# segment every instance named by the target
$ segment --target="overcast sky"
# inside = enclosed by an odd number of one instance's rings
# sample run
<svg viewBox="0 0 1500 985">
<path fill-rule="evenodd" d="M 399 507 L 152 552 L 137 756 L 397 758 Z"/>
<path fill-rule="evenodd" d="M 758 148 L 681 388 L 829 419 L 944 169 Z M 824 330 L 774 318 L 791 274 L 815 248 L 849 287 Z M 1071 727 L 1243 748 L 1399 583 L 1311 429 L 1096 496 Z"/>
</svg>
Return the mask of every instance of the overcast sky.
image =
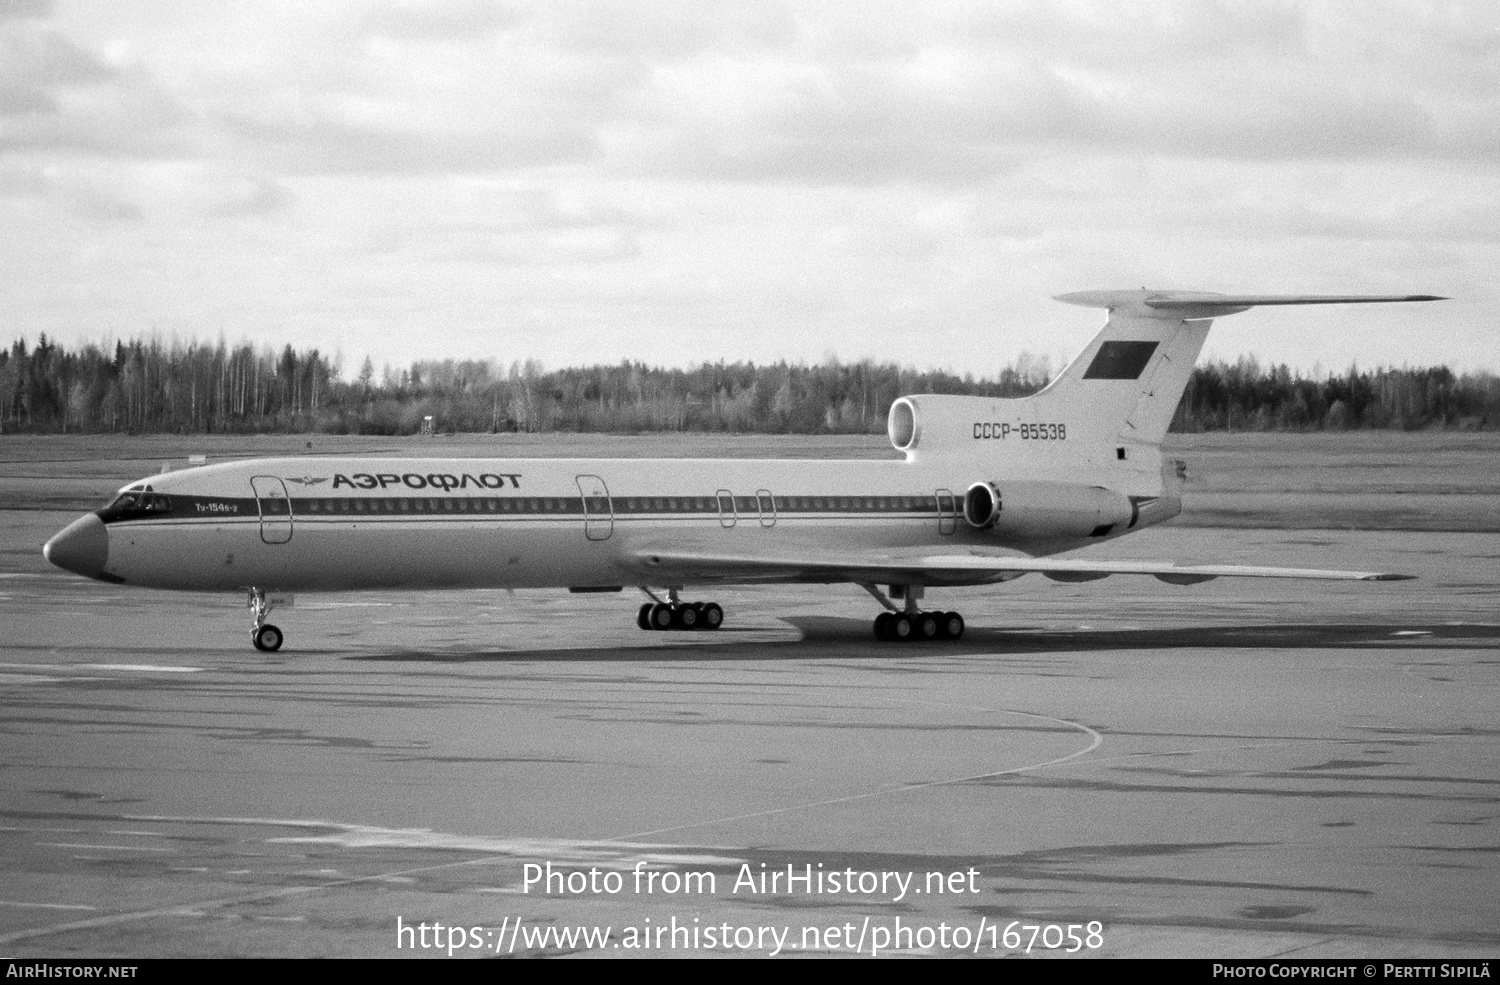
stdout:
<svg viewBox="0 0 1500 985">
<path fill-rule="evenodd" d="M 420 358 L 536 358 L 549 368 L 630 359 L 674 366 L 721 360 L 875 359 L 989 375 L 1021 352 L 1068 357 L 1102 324 L 1102 313 L 1049 301 L 1058 292 L 1143 285 L 1232 292 L 1437 293 L 1457 299 L 1432 305 L 1259 310 L 1219 322 L 1209 340 L 1209 356 L 1256 355 L 1307 369 L 1380 364 L 1500 368 L 1500 3 L 1474 2 L 1001 2 L 710 0 L 506 0 L 230 2 L 226 0 L 0 0 L 0 337 L 50 335 L 70 345 L 138 334 L 270 342 L 342 353 L 346 378 L 367 355 L 398 367 Z"/>
</svg>

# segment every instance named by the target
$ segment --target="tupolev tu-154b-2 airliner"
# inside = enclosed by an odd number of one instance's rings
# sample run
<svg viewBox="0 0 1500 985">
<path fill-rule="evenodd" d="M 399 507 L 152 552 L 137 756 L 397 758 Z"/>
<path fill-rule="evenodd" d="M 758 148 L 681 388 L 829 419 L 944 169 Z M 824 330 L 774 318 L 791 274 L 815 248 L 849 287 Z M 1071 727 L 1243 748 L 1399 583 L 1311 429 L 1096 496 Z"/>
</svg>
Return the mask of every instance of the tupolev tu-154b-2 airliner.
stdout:
<svg viewBox="0 0 1500 985">
<path fill-rule="evenodd" d="M 1127 290 L 1073 293 L 1058 300 L 1110 311 L 1105 327 L 1045 390 L 1011 399 L 926 394 L 900 397 L 889 409 L 887 433 L 904 460 L 586 460 L 305 457 L 235 461 L 162 474 L 127 485 L 104 507 L 73 522 L 44 545 L 47 559 L 66 570 L 110 583 L 192 591 L 236 590 L 248 593 L 255 647 L 279 650 L 284 634 L 266 618 L 287 593 L 370 589 L 555 588 L 608 593 L 633 585 L 647 594 L 636 620 L 644 630 L 715 630 L 725 617 L 718 603 L 683 600 L 688 587 L 760 583 L 850 583 L 866 590 L 882 607 L 873 629 L 879 640 L 958 639 L 965 629 L 961 614 L 921 607 L 929 589 L 999 583 L 1033 572 L 1066 583 L 1134 573 L 1181 585 L 1232 576 L 1337 580 L 1398 580 L 1395 574 L 1059 556 L 1166 521 L 1180 512 L 1183 465 L 1163 458 L 1161 445 L 1213 318 L 1257 306 L 1441 300 L 1431 296 L 1230 295 L 1176 291 Z"/>
</svg>

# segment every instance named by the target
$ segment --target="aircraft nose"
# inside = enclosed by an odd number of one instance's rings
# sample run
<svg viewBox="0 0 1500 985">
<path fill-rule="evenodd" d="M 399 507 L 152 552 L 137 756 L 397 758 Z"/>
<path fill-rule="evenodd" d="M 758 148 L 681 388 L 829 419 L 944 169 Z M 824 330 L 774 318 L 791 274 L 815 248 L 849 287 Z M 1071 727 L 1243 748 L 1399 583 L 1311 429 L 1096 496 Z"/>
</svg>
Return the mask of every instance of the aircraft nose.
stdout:
<svg viewBox="0 0 1500 985">
<path fill-rule="evenodd" d="M 58 533 L 45 544 L 43 551 L 45 557 L 52 563 L 66 570 L 92 578 L 97 578 L 103 570 L 108 558 L 109 535 L 104 523 L 95 514 L 88 514 L 78 519 Z"/>
</svg>

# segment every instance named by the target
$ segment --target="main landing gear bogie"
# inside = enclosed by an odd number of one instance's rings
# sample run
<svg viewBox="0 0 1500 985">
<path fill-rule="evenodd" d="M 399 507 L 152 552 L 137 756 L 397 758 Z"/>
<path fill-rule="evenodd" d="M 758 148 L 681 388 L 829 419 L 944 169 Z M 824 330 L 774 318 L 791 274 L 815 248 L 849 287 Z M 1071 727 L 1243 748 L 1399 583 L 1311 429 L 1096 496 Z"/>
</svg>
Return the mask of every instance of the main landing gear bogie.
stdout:
<svg viewBox="0 0 1500 985">
<path fill-rule="evenodd" d="M 920 642 L 934 640 L 957 640 L 963 636 L 965 625 L 962 616 L 956 612 L 921 612 L 911 613 L 887 611 L 878 615 L 874 621 L 874 633 L 877 639 L 884 641 L 903 642 Z"/>
<path fill-rule="evenodd" d="M 717 603 L 694 602 L 690 603 L 657 601 L 643 604 L 638 611 L 637 622 L 640 629 L 652 631 L 713 631 L 719 629 L 723 621 L 723 610 Z"/>
<path fill-rule="evenodd" d="M 890 595 L 904 603 L 904 607 L 900 606 L 872 583 L 860 586 L 886 608 L 873 621 L 874 636 L 879 640 L 897 642 L 917 642 L 937 640 L 955 641 L 963 636 L 965 628 L 964 618 L 956 611 L 920 611 L 917 606 L 925 588 L 920 584 L 891 585 Z"/>
</svg>

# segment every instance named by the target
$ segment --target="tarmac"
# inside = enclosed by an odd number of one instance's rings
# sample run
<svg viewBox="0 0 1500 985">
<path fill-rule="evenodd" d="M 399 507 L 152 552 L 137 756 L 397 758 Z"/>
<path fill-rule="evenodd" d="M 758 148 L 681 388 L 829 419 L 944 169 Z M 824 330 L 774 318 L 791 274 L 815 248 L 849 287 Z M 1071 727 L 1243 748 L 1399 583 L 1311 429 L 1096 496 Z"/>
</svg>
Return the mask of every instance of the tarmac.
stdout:
<svg viewBox="0 0 1500 985">
<path fill-rule="evenodd" d="M 0 953 L 8 957 L 359 956 L 388 957 L 934 954 L 1132 957 L 1492 957 L 1500 950 L 1500 533 L 1159 528 L 1102 546 L 1094 555 L 1398 571 L 1418 581 L 1344 584 L 1225 579 L 1188 587 L 1122 577 L 1073 586 L 1030 577 L 993 588 L 934 592 L 928 602 L 964 613 L 970 629 L 960 643 L 882 644 L 870 634 L 874 603 L 855 586 L 749 588 L 707 593 L 727 611 L 719 633 L 643 633 L 633 624 L 638 597 L 555 592 L 308 595 L 276 617 L 289 642 L 275 655 L 252 650 L 242 598 L 135 590 L 74 578 L 44 563 L 38 545 L 75 515 L 65 511 L 0 511 L 0 722 Z"/>
</svg>

